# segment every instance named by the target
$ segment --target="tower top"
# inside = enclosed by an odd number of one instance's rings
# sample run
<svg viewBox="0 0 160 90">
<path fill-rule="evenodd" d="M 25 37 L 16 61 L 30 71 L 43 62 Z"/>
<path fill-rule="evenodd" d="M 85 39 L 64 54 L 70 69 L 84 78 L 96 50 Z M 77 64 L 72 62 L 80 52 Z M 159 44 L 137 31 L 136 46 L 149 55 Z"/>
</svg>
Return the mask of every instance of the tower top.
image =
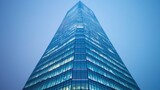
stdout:
<svg viewBox="0 0 160 90">
<path fill-rule="evenodd" d="M 80 10 L 84 10 L 86 12 L 91 13 L 92 12 L 93 14 L 92 10 L 87 7 L 83 2 L 79 1 L 68 11 L 68 13 L 73 12 L 77 10 L 79 11 Z"/>
<path fill-rule="evenodd" d="M 80 1 L 79 0 L 75 6 L 77 6 L 79 8 L 83 8 L 84 6 L 87 7 L 84 5 L 85 4 Z"/>
<path fill-rule="evenodd" d="M 81 2 L 83 4 L 81 1 L 78 1 L 79 5 Z"/>
</svg>

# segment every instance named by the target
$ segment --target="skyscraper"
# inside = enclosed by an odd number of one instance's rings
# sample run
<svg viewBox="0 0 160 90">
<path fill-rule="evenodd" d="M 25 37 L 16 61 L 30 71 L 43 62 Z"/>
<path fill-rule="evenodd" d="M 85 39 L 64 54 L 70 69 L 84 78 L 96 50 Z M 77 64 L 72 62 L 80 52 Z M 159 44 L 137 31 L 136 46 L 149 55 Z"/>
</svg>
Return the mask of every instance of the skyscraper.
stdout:
<svg viewBox="0 0 160 90">
<path fill-rule="evenodd" d="M 139 90 L 139 88 L 124 64 L 105 33 L 100 25 L 93 12 L 86 6 L 81 2 L 79 2 L 69 10 L 66 15 L 63 21 L 52 40 L 35 68 L 25 85 L 23 89 L 26 90 Z"/>
</svg>

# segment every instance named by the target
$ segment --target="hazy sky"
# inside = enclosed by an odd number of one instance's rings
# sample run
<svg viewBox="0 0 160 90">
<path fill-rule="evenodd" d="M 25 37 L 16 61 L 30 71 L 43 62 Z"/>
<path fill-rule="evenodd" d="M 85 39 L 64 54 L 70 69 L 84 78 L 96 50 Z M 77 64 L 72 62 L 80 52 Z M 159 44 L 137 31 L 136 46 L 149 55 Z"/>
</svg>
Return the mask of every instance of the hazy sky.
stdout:
<svg viewBox="0 0 160 90">
<path fill-rule="evenodd" d="M 60 25 L 67 11 L 79 1 L 77 0 L 1 0 L 0 3 L 0 90 L 21 90 L 35 67 L 54 35 L 56 31 Z M 125 64 L 141 89 L 144 90 L 160 90 L 160 0 L 80 0 L 85 4 L 91 9 L 92 9 L 104 30 Z"/>
</svg>

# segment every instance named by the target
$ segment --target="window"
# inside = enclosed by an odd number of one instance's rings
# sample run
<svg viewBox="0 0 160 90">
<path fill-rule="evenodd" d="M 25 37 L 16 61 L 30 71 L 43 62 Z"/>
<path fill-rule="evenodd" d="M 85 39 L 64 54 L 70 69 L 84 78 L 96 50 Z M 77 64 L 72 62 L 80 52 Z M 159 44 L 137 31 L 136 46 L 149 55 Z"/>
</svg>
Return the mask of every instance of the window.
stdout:
<svg viewBox="0 0 160 90">
<path fill-rule="evenodd" d="M 77 69 L 86 69 L 86 60 L 82 60 L 84 61 L 74 61 L 74 68 Z"/>
<path fill-rule="evenodd" d="M 87 77 L 87 70 L 73 70 L 73 79 L 78 79 L 78 80 L 82 79 L 86 79 Z"/>
</svg>

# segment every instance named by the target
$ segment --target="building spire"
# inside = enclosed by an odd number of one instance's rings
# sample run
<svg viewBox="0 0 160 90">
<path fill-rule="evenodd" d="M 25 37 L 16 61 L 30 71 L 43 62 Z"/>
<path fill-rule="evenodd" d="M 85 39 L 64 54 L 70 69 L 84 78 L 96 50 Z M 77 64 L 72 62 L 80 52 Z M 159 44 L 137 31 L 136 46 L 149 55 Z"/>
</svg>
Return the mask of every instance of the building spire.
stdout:
<svg viewBox="0 0 160 90">
<path fill-rule="evenodd" d="M 78 7 L 79 8 L 81 8 L 85 5 L 80 1 L 76 4 Z"/>
<path fill-rule="evenodd" d="M 84 4 L 80 1 L 79 0 L 77 4 Z"/>
</svg>

